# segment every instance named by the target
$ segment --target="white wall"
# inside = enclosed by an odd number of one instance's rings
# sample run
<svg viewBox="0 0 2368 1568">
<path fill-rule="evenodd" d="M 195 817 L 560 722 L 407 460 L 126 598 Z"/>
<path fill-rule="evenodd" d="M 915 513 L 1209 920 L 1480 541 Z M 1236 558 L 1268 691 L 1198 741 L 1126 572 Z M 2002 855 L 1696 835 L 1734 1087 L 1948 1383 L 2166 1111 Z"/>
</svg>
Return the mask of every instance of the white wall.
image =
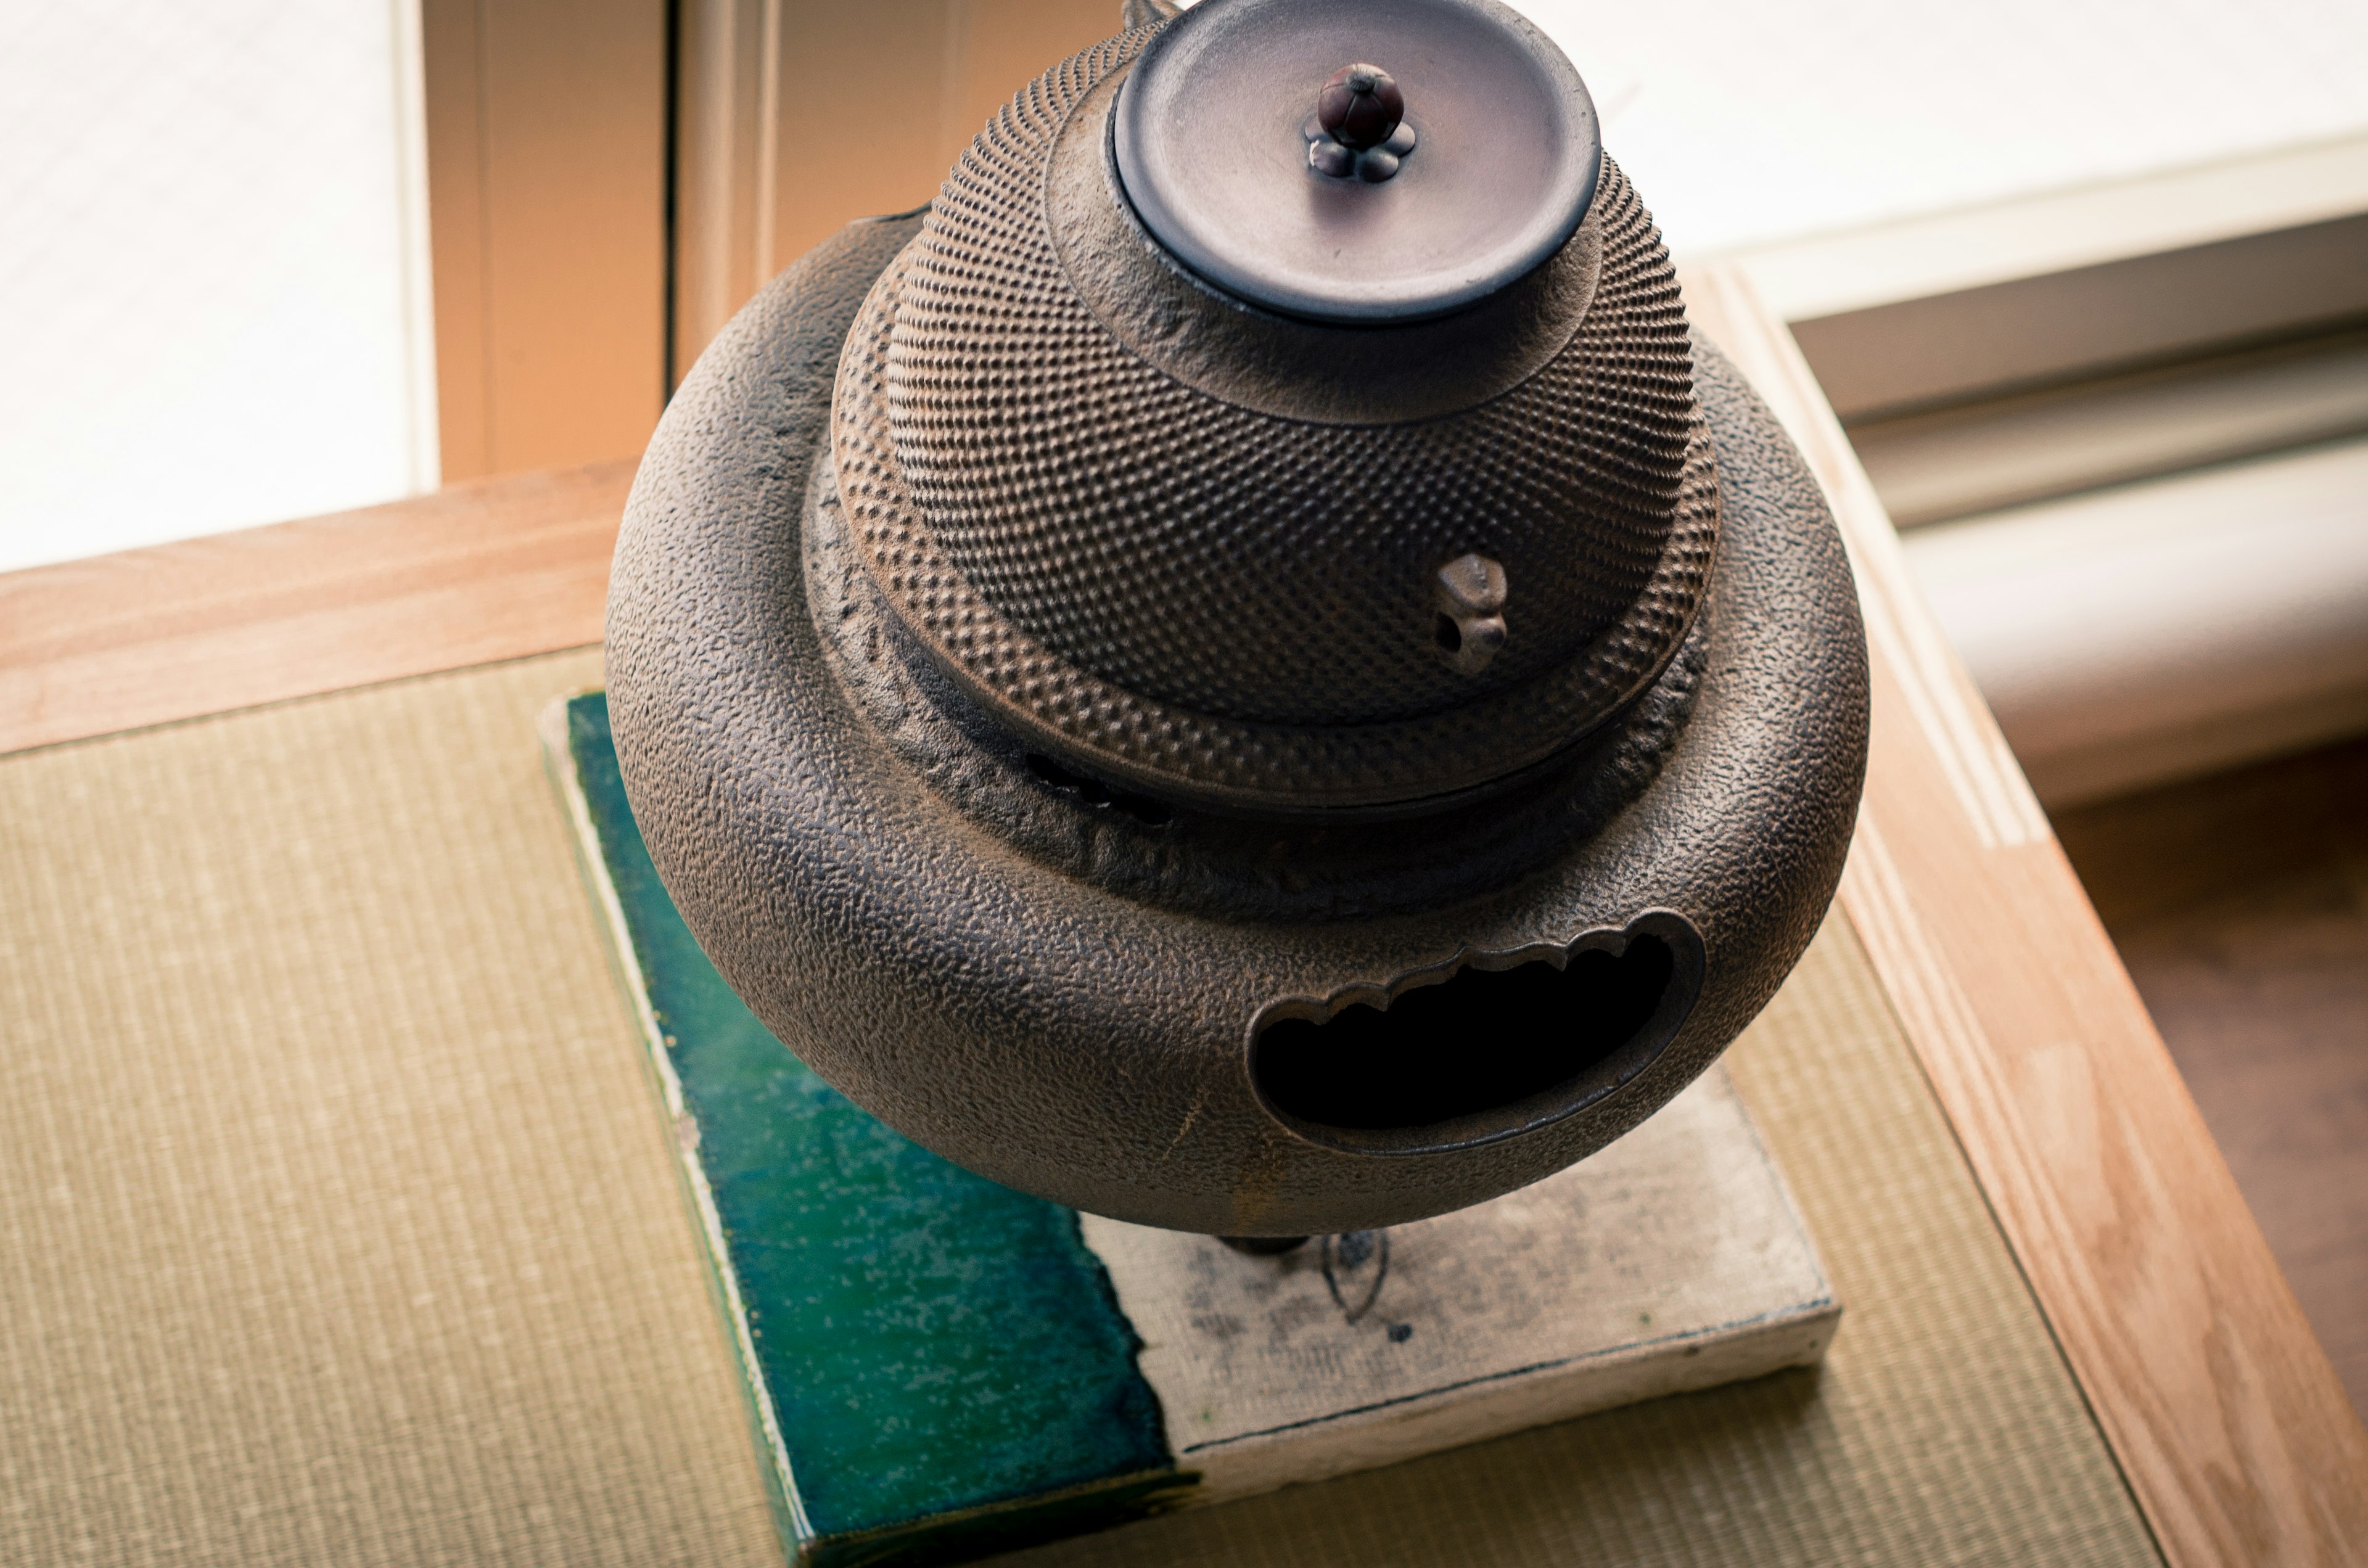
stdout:
<svg viewBox="0 0 2368 1568">
<path fill-rule="evenodd" d="M 1512 0 L 1558 42 L 1585 76 L 1605 120 L 1605 146 L 1634 178 L 1675 250 L 1691 256 L 2229 159 L 2250 153 L 2348 135 L 2368 127 L 2368 3 L 2346 0 Z"/>
<path fill-rule="evenodd" d="M 417 61 L 417 0 L 58 0 L 12 7 L 0 28 L 0 570 L 391 499 L 436 484 L 434 385 Z"/>
</svg>

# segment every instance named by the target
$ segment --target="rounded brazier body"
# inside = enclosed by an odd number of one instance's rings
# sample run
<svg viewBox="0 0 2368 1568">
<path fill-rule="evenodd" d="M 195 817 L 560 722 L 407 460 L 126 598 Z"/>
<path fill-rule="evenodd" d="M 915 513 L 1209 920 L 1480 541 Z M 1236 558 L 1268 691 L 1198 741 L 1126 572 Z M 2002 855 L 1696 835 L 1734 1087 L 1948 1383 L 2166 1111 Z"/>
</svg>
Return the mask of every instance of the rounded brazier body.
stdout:
<svg viewBox="0 0 2368 1568">
<path fill-rule="evenodd" d="M 1515 359 L 1464 351 L 1465 407 L 1295 407 L 1326 396 L 1320 367 L 1226 356 L 1244 333 L 1284 358 L 1332 331 L 1226 298 L 1102 212 L 1118 248 L 1054 274 L 1014 264 L 1015 288 L 1072 289 L 1084 307 L 1053 326 L 1178 408 L 1213 399 L 1208 430 L 1253 430 L 1232 506 L 1261 519 L 1336 437 L 1413 449 L 1460 417 L 1465 446 L 1414 465 L 1479 461 L 1530 514 L 1415 508 L 1334 600 L 1224 538 L 1224 512 L 1131 495 L 1129 475 L 1212 463 L 1212 453 L 1126 425 L 1131 408 L 1033 384 L 1003 400 L 963 385 L 960 345 L 1004 330 L 962 289 L 915 290 L 982 220 L 959 169 L 938 213 L 853 224 L 775 280 L 707 351 L 667 410 L 634 487 L 617 555 L 609 622 L 609 710 L 634 814 L 684 918 L 729 983 L 815 1071 L 897 1130 L 973 1171 L 1064 1203 L 1133 1221 L 1247 1237 L 1374 1228 L 1479 1202 L 1558 1171 L 1639 1123 L 1704 1069 L 1768 1001 L 1819 925 L 1839 874 L 1864 767 L 1867 671 L 1854 591 L 1832 520 L 1795 450 L 1729 364 L 1684 324 L 1659 247 L 1608 227 L 1634 199 L 1608 161 L 1587 219 L 1555 256 L 1563 293 L 1514 312 Z M 1117 179 L 1100 127 L 1140 37 L 1047 75 L 1033 143 L 1010 112 L 980 143 L 1008 165 L 1040 158 L 1048 210 Z M 1207 317 L 1192 364 L 1129 345 L 1123 314 L 1167 292 Z M 1486 670 L 1445 643 L 1459 582 L 1501 604 L 1505 654 Z M 1073 469 L 1049 472 L 994 409 L 1058 414 Z M 970 651 L 1030 642 L 1077 693 Z M 1521 441 L 1509 405 L 1554 436 L 1491 468 L 1484 443 Z M 1238 642 L 1225 630 L 1210 585 L 1263 607 Z M 1500 316 L 1411 327 L 1446 352 Z M 1047 210 L 1042 253 L 1058 258 L 1079 220 Z M 1171 608 L 1197 634 L 1129 635 Z M 1585 435 L 1589 416 L 1626 433 L 1618 450 Z M 1118 459 L 1096 474 L 1097 420 Z M 1304 690 L 1283 678 L 1304 644 Z"/>
</svg>

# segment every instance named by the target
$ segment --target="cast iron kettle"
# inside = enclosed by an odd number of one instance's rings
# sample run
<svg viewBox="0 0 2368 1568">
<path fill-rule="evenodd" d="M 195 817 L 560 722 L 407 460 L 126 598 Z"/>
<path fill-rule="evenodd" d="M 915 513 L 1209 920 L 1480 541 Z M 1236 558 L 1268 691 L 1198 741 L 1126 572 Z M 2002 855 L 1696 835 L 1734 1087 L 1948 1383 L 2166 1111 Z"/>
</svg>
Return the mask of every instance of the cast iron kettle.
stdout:
<svg viewBox="0 0 2368 1568">
<path fill-rule="evenodd" d="M 1159 16 L 1046 72 L 985 128 L 926 210 L 852 224 L 775 279 L 705 353 L 665 415 L 628 505 L 609 608 L 609 706 L 627 790 L 658 869 L 698 940 L 757 1016 L 824 1077 L 906 1136 L 995 1180 L 1119 1219 L 1248 1239 L 1375 1228 L 1477 1203 L 1556 1172 L 1633 1128 L 1702 1071 L 1762 1007 L 1810 940 L 1836 886 L 1862 780 L 1868 710 L 1864 638 L 1836 528 L 1800 458 L 1726 360 L 1690 330 L 1668 256 L 1636 191 L 1602 151 L 1586 87 L 1552 43 L 1496 0 L 1210 0 L 1177 19 Z"/>
</svg>

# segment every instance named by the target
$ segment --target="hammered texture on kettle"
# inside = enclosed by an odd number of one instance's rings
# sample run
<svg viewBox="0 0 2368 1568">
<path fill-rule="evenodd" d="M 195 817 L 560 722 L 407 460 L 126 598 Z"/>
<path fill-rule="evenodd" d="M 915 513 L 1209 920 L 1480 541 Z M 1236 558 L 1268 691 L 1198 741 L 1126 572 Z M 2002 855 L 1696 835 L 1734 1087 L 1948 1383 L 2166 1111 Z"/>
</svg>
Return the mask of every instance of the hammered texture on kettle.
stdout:
<svg viewBox="0 0 2368 1568">
<path fill-rule="evenodd" d="M 1593 214 L 1605 247 L 1600 285 L 1576 337 L 1548 366 L 1509 392 L 1445 417 L 1395 425 L 1329 426 L 1259 414 L 1171 379 L 1128 349 L 1097 318 L 1065 276 L 1044 215 L 1044 168 L 1064 119 L 1099 79 L 1129 62 L 1138 37 L 1084 52 L 1027 87 L 981 134 L 950 176 L 897 284 L 883 376 L 894 460 L 938 551 L 969 591 L 925 604 L 900 594 L 923 633 L 959 658 L 973 678 L 1099 751 L 1114 742 L 1096 683 L 1195 715 L 1258 726 L 1366 725 L 1430 714 L 1585 665 L 1585 693 L 1554 721 L 1580 731 L 1627 699 L 1667 661 L 1699 600 L 1716 535 L 1716 498 L 1701 442 L 1685 319 L 1665 247 L 1632 187 L 1608 159 Z M 1509 583 L 1506 650 L 1478 676 L 1457 674 L 1433 648 L 1432 573 L 1474 550 L 1502 562 Z M 1002 620 L 1088 682 L 1056 695 L 1043 672 L 993 642 Z"/>
</svg>

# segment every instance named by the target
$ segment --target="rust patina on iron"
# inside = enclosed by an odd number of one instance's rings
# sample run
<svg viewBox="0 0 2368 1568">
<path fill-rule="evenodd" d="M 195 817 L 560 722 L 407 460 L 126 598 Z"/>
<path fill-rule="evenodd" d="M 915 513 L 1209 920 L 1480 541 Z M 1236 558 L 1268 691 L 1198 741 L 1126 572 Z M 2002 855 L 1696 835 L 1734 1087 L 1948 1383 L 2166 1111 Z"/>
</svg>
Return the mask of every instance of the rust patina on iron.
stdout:
<svg viewBox="0 0 2368 1568">
<path fill-rule="evenodd" d="M 776 279 L 712 346 L 669 407 L 628 507 L 609 608 L 610 713 L 632 809 L 681 914 L 730 983 L 820 1074 L 901 1132 L 994 1179 L 1112 1217 L 1253 1241 L 1368 1231 L 1478 1202 L 1556 1172 L 1635 1126 L 1711 1063 L 1771 995 L 1816 928 L 1838 879 L 1864 768 L 1867 671 L 1854 592 L 1830 516 L 1796 452 L 1726 362 L 1690 330 L 1668 257 L 1638 193 L 1600 147 L 1584 85 L 1549 42 L 1495 0 L 1208 0 L 1180 19 L 1155 19 L 1045 73 L 984 130 L 924 212 L 855 224 Z"/>
</svg>

